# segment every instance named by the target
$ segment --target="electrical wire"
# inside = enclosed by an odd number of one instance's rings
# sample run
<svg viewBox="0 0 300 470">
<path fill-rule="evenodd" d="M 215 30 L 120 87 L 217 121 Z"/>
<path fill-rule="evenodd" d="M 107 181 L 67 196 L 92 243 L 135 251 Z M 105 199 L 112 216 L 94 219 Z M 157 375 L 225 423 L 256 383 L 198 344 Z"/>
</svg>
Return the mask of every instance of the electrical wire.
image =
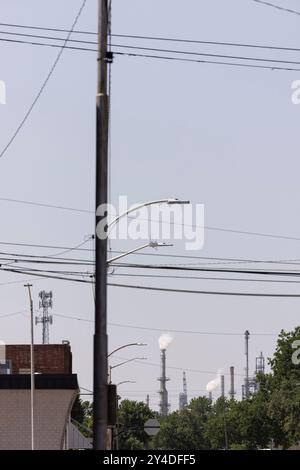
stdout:
<svg viewBox="0 0 300 470">
<path fill-rule="evenodd" d="M 228 332 L 217 332 L 207 331 L 187 330 L 164 328 L 139 326 L 130 324 L 123 324 L 111 322 L 108 322 L 108 326 L 129 329 L 133 329 L 149 331 L 165 332 L 166 331 L 169 333 L 187 334 L 198 335 L 226 336 L 237 336 L 241 337 L 244 336 L 244 333 Z M 89 323 L 94 323 L 94 320 L 87 319 L 80 317 L 72 315 L 56 314 L 58 313 L 54 314 L 59 317 L 64 319 L 71 320 L 81 321 Z M 251 336 L 264 336 L 277 337 L 279 333 L 252 333 L 251 331 Z"/>
<path fill-rule="evenodd" d="M 95 211 L 70 207 L 58 205 L 49 204 L 37 202 L 21 200 L 19 199 L 14 199 L 10 198 L 0 197 L 0 201 L 29 205 L 42 207 L 46 208 L 50 208 L 62 210 L 67 211 L 82 213 L 95 214 Z"/>
<path fill-rule="evenodd" d="M 274 270 L 258 269 L 224 268 L 198 267 L 188 267 L 179 265 L 155 264 L 151 264 L 121 263 L 112 263 L 111 266 L 116 267 L 122 268 L 147 269 L 178 270 L 183 271 L 210 272 L 227 273 L 250 274 L 256 275 L 279 276 L 286 276 L 299 277 L 300 271 L 298 270 Z"/>
<path fill-rule="evenodd" d="M 113 54 L 121 56 L 135 57 L 164 60 L 169 61 L 174 61 L 194 63 L 203 64 L 209 64 L 236 67 L 246 68 L 261 69 L 275 71 L 280 71 L 278 70 L 287 71 L 300 71 L 300 68 L 284 67 L 262 65 L 248 64 L 236 62 L 211 61 L 201 59 L 193 59 L 177 57 L 165 56 L 145 54 L 136 53 L 124 52 L 113 51 Z"/>
<path fill-rule="evenodd" d="M 180 289 L 166 288 L 146 286 L 135 285 L 123 284 L 111 283 L 106 284 L 112 287 L 117 287 L 131 289 L 144 290 L 166 292 L 179 293 L 192 294 L 211 295 L 218 296 L 216 295 L 225 296 L 230 296 L 253 297 L 279 298 L 300 298 L 300 294 L 281 294 L 261 293 L 239 292 L 212 291 Z"/>
<path fill-rule="evenodd" d="M 35 273 L 31 271 L 11 269 L 5 268 L 1 268 L 0 266 L 0 271 L 5 272 L 9 272 L 19 274 L 29 274 L 32 276 L 37 276 L 37 277 L 53 279 L 60 280 L 76 282 L 83 283 L 89 283 L 89 284 L 93 281 L 90 281 L 83 279 L 70 278 L 63 276 L 58 276 L 40 273 Z"/>
<path fill-rule="evenodd" d="M 261 65 L 249 64 L 237 62 L 229 62 L 219 61 L 200 59 L 192 59 L 181 57 L 176 57 L 155 55 L 136 53 L 113 51 L 113 55 L 131 57 L 136 57 L 153 59 L 157 59 L 169 61 L 190 62 L 190 63 L 207 64 L 226 66 L 245 68 L 261 69 L 265 70 L 276 71 L 300 71 L 300 68 L 286 67 L 281 67 L 274 65 Z M 39 46 L 56 47 L 61 48 L 62 46 L 48 43 L 41 43 L 29 41 L 13 40 L 8 39 L 0 38 L 0 41 L 5 42 L 9 42 L 14 43 L 35 45 Z M 80 47 L 63 46 L 64 50 L 66 49 L 82 51 L 88 51 L 97 52 L 96 49 L 92 49 Z M 257 59 L 266 62 L 274 63 L 277 60 L 265 59 Z M 291 61 L 284 61 L 284 63 L 294 63 Z M 229 58 L 232 56 L 223 56 Z M 175 53 L 177 51 L 172 51 Z M 243 59 L 247 60 L 246 58 Z M 1 152 L 0 157 L 1 159 Z"/>
<path fill-rule="evenodd" d="M 170 54 L 175 54 L 195 56 L 206 57 L 210 57 L 215 58 L 240 60 L 251 61 L 265 62 L 272 63 L 287 64 L 300 65 L 299 61 L 284 60 L 274 59 L 269 59 L 253 57 L 237 56 L 220 54 L 204 53 L 189 51 L 180 51 L 176 50 L 155 48 L 149 47 L 133 46 L 116 44 L 112 44 L 112 47 L 123 48 L 146 51 L 163 53 Z"/>
<path fill-rule="evenodd" d="M 190 227 L 195 229 L 200 228 L 211 231 L 218 231 L 226 233 L 238 234 L 243 235 L 254 236 L 266 238 L 280 239 L 287 240 L 300 241 L 300 237 L 291 236 L 287 235 L 281 235 L 241 230 L 219 227 L 204 225 L 206 226 L 199 226 L 195 224 L 178 223 L 173 221 L 159 221 L 158 219 L 146 218 L 139 217 L 140 220 L 146 220 L 156 222 L 167 223 L 173 225 L 183 226 Z M 76 208 L 57 205 L 47 204 L 37 202 L 15 199 L 0 197 L 0 200 L 15 203 L 26 204 L 28 205 L 45 207 L 83 213 L 95 214 L 95 211 L 90 210 L 86 209 L 80 209 Z M 53 248 L 49 246 L 35 245 L 37 247 L 46 248 Z M 54 249 L 67 249 L 69 248 L 54 247 Z M 0 242 L 0 244 L 8 244 L 10 243 Z M 145 255 L 143 252 L 141 255 Z M 26 246 L 31 246 L 27 244 Z"/>
<path fill-rule="evenodd" d="M 300 12 L 296 11 L 295 10 L 280 6 L 267 1 L 261 0 L 252 0 L 253 2 L 267 6 L 271 7 L 278 10 L 294 14 L 300 16 Z"/>
<path fill-rule="evenodd" d="M 56 28 L 50 28 L 37 26 L 18 24 L 4 23 L 0 23 L 0 26 L 10 27 L 17 28 L 26 29 L 39 30 L 57 32 L 68 33 L 72 32 L 72 34 L 78 34 L 93 35 L 97 35 L 97 33 L 96 32 L 86 31 L 80 31 L 73 29 L 72 31 L 68 29 Z"/>
<path fill-rule="evenodd" d="M 110 33 L 109 36 L 111 37 L 129 39 L 134 39 L 163 42 L 171 42 L 189 44 L 210 45 L 250 48 L 256 48 L 269 50 L 273 50 L 295 52 L 299 52 L 300 48 L 268 45 L 264 45 L 244 43 L 239 43 L 215 41 L 199 40 L 179 38 L 169 37 L 155 36 L 135 35 Z M 70 31 L 66 29 L 54 28 L 41 27 L 26 25 L 4 23 L 0 23 L 0 26 L 6 26 L 4 27 L 27 29 L 49 31 L 56 32 L 69 33 Z M 72 34 L 88 35 L 97 36 L 97 32 L 73 30 Z M 53 40 L 63 40 L 63 38 L 45 36 L 35 35 L 28 35 L 30 37 Z M 77 42 L 89 44 L 97 44 L 97 41 L 86 41 L 69 39 L 69 42 Z M 27 34 L 14 33 L 8 32 L 11 34 L 21 35 L 25 37 Z M 8 34 L 7 32 L 3 31 L 2 34 Z M 290 12 L 295 12 L 291 10 L 287 10 Z"/>
<path fill-rule="evenodd" d="M 113 44 L 109 41 L 108 45 L 111 52 L 111 47 L 123 48 L 146 51 L 165 53 L 179 54 L 184 55 L 201 56 L 219 58 L 235 59 L 240 60 L 255 61 L 288 64 L 300 65 L 299 61 L 284 60 L 272 59 L 268 59 L 253 57 L 249 57 L 228 55 L 220 54 L 202 53 L 191 51 L 181 51 L 170 49 L 166 49 L 149 47 L 145 47 L 133 45 L 119 44 Z M 21 36 L 24 37 L 31 37 L 41 39 L 53 40 L 60 41 L 66 41 L 62 38 L 59 38 L 51 36 L 41 36 L 29 34 L 21 33 L 10 32 L 0 31 L 0 34 Z M 69 39 L 69 42 L 72 42 L 84 44 L 90 44 L 97 45 L 97 42 L 81 40 L 75 40 Z M 294 48 L 284 48 L 274 47 L 271 49 L 278 50 L 283 50 L 291 52 L 291 51 L 299 53 L 300 49 Z M 193 43 L 202 44 L 216 44 L 213 42 L 198 41 Z M 88 50 L 97 51 L 94 49 L 84 49 L 78 48 L 81 50 Z M 37 45 L 47 45 L 44 43 L 34 43 Z M 253 45 L 246 45 L 246 47 L 256 47 Z M 265 49 L 267 48 L 264 46 L 255 46 Z M 52 47 L 56 45 L 51 44 Z M 110 34 L 108 38 L 111 38 Z M 118 37 L 122 37 L 120 34 Z"/>
<path fill-rule="evenodd" d="M 19 311 L 7 314 L 2 314 L 0 315 L 0 319 L 3 318 L 11 317 L 14 316 L 19 315 L 27 312 L 25 311 L 27 310 L 22 310 L 20 311 Z"/>
<path fill-rule="evenodd" d="M 24 44 L 38 46 L 42 46 L 56 48 L 60 48 L 61 50 L 62 46 L 64 50 L 73 50 L 77 51 L 94 52 L 98 52 L 96 51 L 98 50 L 85 47 L 73 46 L 65 46 L 58 44 L 47 43 L 30 41 L 20 40 L 14 39 L 0 38 L 0 41 L 15 44 L 13 43 L 20 44 Z"/>
<path fill-rule="evenodd" d="M 26 113 L 9 140 L 0 153 L 0 158 L 2 158 L 5 154 L 21 130 L 29 117 L 39 99 L 46 87 L 64 51 L 64 49 L 67 44 L 72 32 L 76 25 L 86 4 L 87 0 L 83 0 L 83 1 L 69 32 L 62 46 L 60 51 L 57 56 L 47 76 L 39 90 L 35 98 Z"/>
<path fill-rule="evenodd" d="M 177 276 L 159 275 L 141 274 L 119 273 L 114 273 L 113 276 L 122 277 L 144 278 L 165 279 L 169 279 L 192 280 L 204 280 L 223 281 L 246 282 L 272 283 L 300 284 L 300 281 L 292 280 L 257 279 L 241 278 L 227 278 L 217 277 L 195 276 Z"/>
<path fill-rule="evenodd" d="M 216 375 L 216 371 L 210 371 L 194 369 L 183 367 L 168 365 L 168 369 L 178 370 L 183 371 L 196 373 L 207 374 L 211 374 L 214 376 Z M 143 361 L 136 360 L 131 364 L 139 364 L 147 366 L 151 366 L 160 367 L 161 365 L 162 364 L 150 362 L 148 360 L 143 362 Z M 128 360 L 128 358 L 121 356 L 114 355 L 114 358 L 122 360 Z M 235 377 L 236 376 L 244 377 L 244 374 L 239 373 L 235 373 Z M 225 372 L 221 374 L 224 375 L 230 375 L 230 373 Z"/>
<path fill-rule="evenodd" d="M 244 336 L 244 333 L 226 332 L 210 332 L 206 331 L 186 330 L 175 329 L 165 328 L 161 328 L 149 327 L 133 325 L 123 324 L 111 322 L 107 324 L 110 326 L 122 328 L 135 329 L 149 331 L 166 332 L 171 333 L 204 335 L 229 336 Z M 278 334 L 272 333 L 252 333 L 251 331 L 251 336 L 276 336 L 277 338 Z"/>
</svg>

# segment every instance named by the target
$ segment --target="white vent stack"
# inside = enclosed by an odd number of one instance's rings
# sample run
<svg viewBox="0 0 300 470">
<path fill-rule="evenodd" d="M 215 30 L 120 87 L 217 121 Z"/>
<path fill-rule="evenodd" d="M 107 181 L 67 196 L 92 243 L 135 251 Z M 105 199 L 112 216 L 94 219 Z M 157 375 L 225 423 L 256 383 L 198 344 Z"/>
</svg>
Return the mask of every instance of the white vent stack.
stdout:
<svg viewBox="0 0 300 470">
<path fill-rule="evenodd" d="M 161 375 L 158 379 L 160 382 L 160 389 L 159 393 L 160 395 L 160 399 L 159 408 L 161 416 L 167 416 L 169 411 L 170 406 L 168 402 L 168 393 L 166 387 L 166 382 L 170 379 L 166 377 L 166 352 L 167 348 L 171 343 L 173 339 L 170 335 L 164 334 L 159 337 L 159 345 L 161 353 Z"/>
<path fill-rule="evenodd" d="M 235 388 L 234 381 L 234 366 L 231 366 L 230 369 L 230 388 L 229 393 L 230 399 L 234 400 L 235 391 L 234 386 Z"/>
<path fill-rule="evenodd" d="M 219 371 L 218 371 L 215 378 L 207 383 L 206 388 L 206 390 L 208 393 L 209 400 L 212 401 L 212 392 L 221 385 L 221 374 L 223 374 Z"/>
</svg>

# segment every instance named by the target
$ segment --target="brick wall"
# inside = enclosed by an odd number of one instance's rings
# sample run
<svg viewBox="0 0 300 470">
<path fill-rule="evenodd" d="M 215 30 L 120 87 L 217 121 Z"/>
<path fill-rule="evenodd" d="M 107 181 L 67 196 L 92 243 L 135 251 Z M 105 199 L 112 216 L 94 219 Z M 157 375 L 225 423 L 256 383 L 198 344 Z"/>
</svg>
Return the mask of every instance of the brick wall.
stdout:
<svg viewBox="0 0 300 470">
<path fill-rule="evenodd" d="M 72 356 L 71 349 L 69 344 L 50 344 L 48 345 L 34 345 L 34 355 L 35 371 L 45 374 L 72 374 Z M 17 375 L 20 371 L 20 369 L 30 369 L 30 345 L 6 345 L 6 359 L 12 361 L 12 373 Z"/>
</svg>

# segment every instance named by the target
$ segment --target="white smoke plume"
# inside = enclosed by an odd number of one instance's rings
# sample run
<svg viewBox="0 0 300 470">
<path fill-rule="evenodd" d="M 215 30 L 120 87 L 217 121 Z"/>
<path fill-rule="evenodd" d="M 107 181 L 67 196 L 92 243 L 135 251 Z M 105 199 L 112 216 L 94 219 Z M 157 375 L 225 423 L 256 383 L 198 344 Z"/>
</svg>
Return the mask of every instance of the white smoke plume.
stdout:
<svg viewBox="0 0 300 470">
<path fill-rule="evenodd" d="M 168 334 L 162 334 L 159 338 L 159 344 L 160 350 L 165 350 L 170 345 L 173 340 L 173 338 Z"/>
<path fill-rule="evenodd" d="M 206 391 L 208 392 L 212 392 L 213 391 L 218 387 L 220 386 L 221 382 L 221 380 L 222 370 L 218 370 L 218 371 L 215 378 L 207 383 L 206 387 Z"/>
</svg>

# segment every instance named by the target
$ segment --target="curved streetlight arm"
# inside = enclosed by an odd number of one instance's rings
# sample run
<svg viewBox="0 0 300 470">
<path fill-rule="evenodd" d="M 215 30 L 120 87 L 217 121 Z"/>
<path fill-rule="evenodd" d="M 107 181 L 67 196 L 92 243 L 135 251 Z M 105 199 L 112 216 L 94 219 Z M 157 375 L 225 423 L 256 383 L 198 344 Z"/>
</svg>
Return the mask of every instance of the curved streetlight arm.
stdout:
<svg viewBox="0 0 300 470">
<path fill-rule="evenodd" d="M 110 369 L 114 369 L 115 368 L 123 365 L 130 362 L 137 360 L 144 360 L 147 358 L 143 357 L 134 357 L 136 358 L 132 358 L 117 364 L 113 366 L 110 366 Z"/>
<path fill-rule="evenodd" d="M 109 353 L 107 357 L 109 357 L 115 353 L 116 352 L 122 349 L 133 346 L 147 346 L 147 344 L 145 343 L 137 342 L 135 343 L 131 343 L 121 346 L 114 350 L 110 353 Z"/>
<path fill-rule="evenodd" d="M 109 229 L 122 218 L 126 216 L 130 213 L 134 212 L 144 207 L 150 206 L 150 205 L 166 203 L 167 204 L 187 204 L 191 203 L 189 201 L 185 201 L 174 198 L 167 198 L 169 199 L 165 199 L 155 200 L 139 204 L 131 208 L 130 208 L 122 213 L 108 224 L 108 229 Z"/>
<path fill-rule="evenodd" d="M 116 385 L 119 386 L 120 386 L 120 385 L 129 383 L 132 384 L 136 383 L 136 381 L 126 380 L 121 382 L 120 382 Z"/>
<path fill-rule="evenodd" d="M 108 260 L 107 259 L 107 264 L 109 264 L 122 258 L 126 256 L 134 253 L 150 246 L 151 246 L 151 243 L 147 243 L 132 250 L 125 253 L 123 253 L 119 255 Z"/>
<path fill-rule="evenodd" d="M 126 256 L 134 253 L 144 249 L 148 247 L 155 248 L 162 247 L 166 247 L 173 246 L 173 244 L 161 243 L 153 241 L 150 241 L 149 243 L 142 245 L 130 251 L 121 254 L 108 260 L 107 259 L 107 264 L 111 264 L 111 263 L 116 261 Z"/>
</svg>

